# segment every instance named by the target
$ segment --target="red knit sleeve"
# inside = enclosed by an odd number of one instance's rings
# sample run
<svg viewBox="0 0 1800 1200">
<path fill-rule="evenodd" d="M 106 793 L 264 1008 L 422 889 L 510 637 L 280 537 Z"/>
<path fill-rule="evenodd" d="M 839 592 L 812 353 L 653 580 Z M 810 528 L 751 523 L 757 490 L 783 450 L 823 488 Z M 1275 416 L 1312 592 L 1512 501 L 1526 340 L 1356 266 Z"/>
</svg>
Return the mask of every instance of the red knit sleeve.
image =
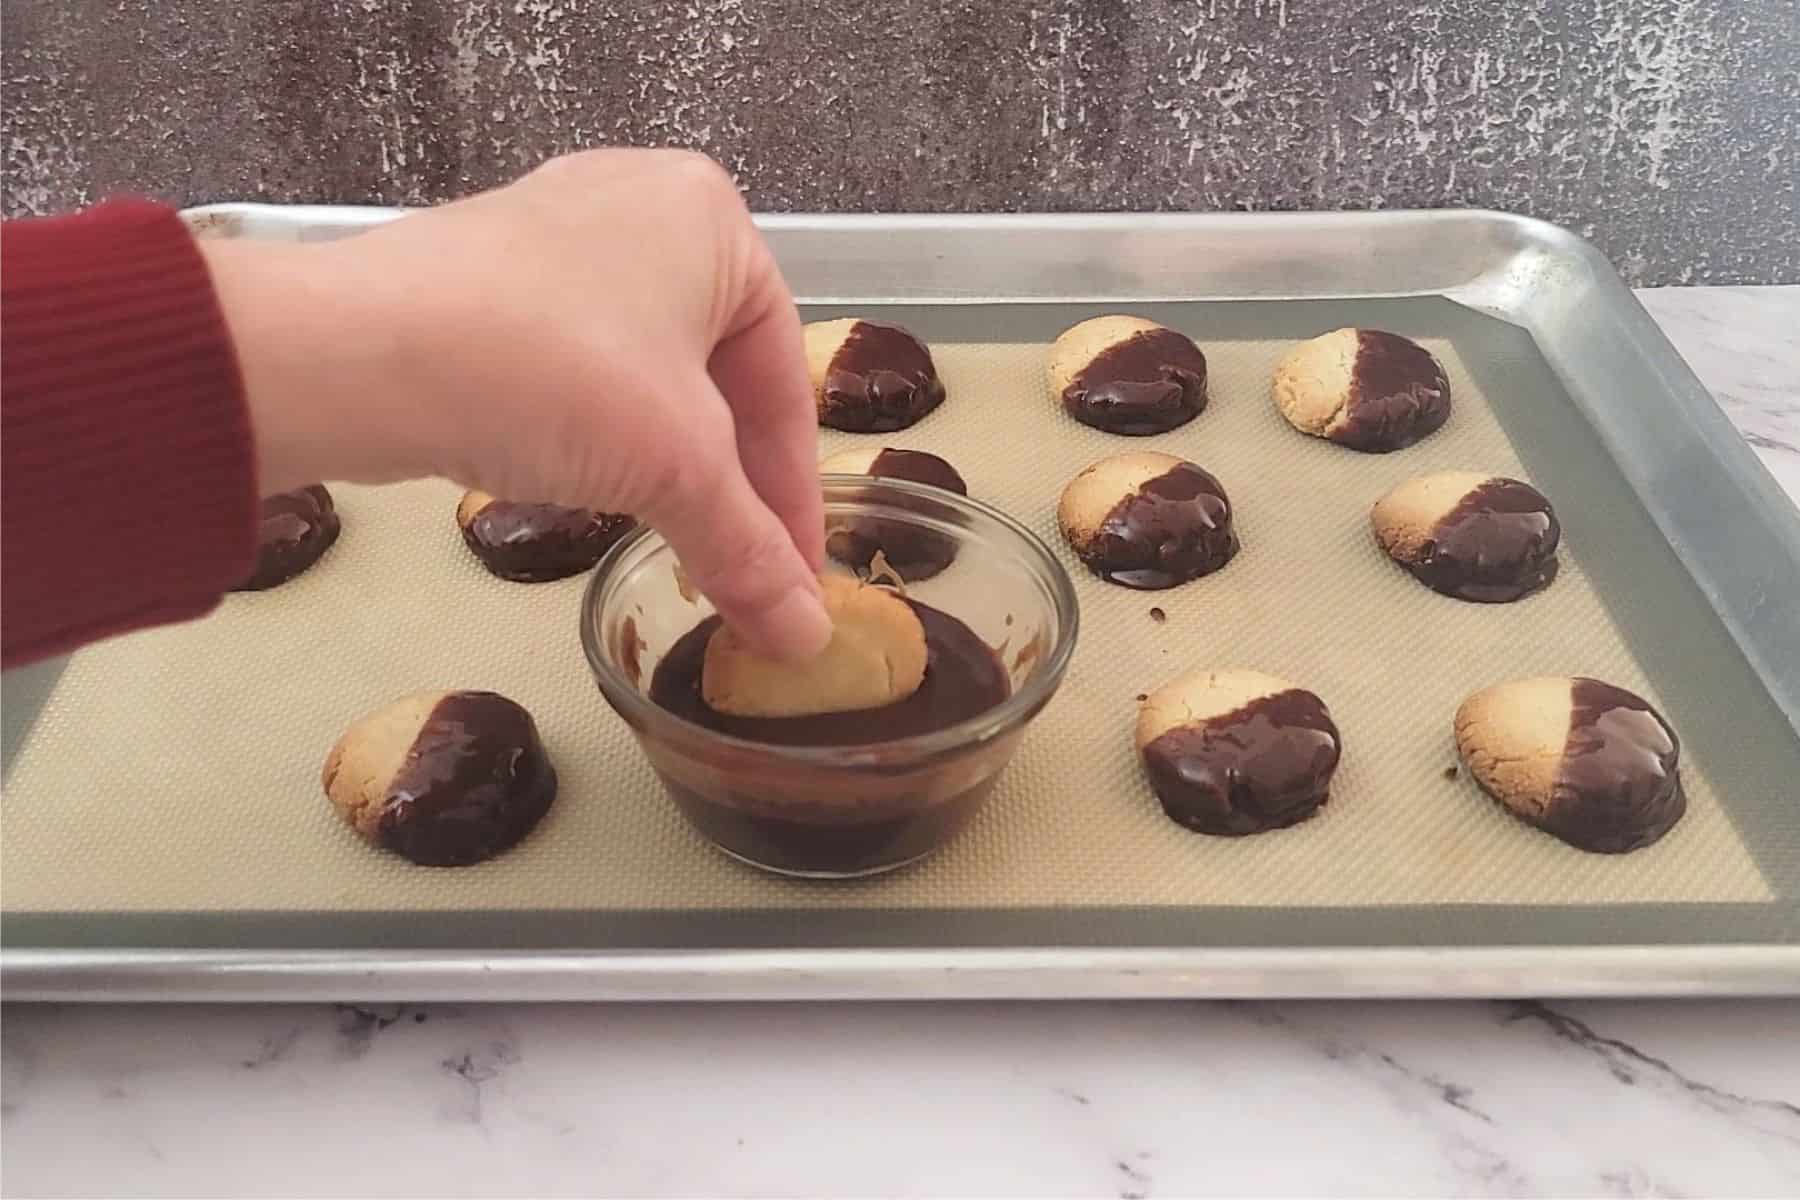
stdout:
<svg viewBox="0 0 1800 1200">
<path fill-rule="evenodd" d="M 253 443 L 238 365 L 204 259 L 174 210 L 126 199 L 70 217 L 13 221 L 0 226 L 0 627 L 0 656 L 9 667 L 116 633 L 207 613 L 252 567 L 258 511 Z"/>
</svg>

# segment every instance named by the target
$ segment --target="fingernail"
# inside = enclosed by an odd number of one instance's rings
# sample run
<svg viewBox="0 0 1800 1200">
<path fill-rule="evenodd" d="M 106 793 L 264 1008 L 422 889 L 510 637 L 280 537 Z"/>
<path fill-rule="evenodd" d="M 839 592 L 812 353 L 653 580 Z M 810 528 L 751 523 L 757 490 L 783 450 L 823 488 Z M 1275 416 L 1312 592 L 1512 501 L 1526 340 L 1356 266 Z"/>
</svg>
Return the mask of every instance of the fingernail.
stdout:
<svg viewBox="0 0 1800 1200">
<path fill-rule="evenodd" d="M 763 622 L 764 635 L 770 652 L 781 658 L 803 659 L 815 656 L 823 650 L 832 635 L 831 621 L 818 594 L 801 585 L 788 592 L 768 610 Z"/>
</svg>

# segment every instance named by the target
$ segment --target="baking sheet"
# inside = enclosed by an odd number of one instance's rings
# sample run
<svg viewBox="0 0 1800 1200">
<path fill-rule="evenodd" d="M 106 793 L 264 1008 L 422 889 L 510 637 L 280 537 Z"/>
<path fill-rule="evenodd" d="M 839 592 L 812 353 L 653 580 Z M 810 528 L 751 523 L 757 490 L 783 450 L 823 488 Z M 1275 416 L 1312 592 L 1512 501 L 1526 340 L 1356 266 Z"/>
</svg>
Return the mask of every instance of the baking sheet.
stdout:
<svg viewBox="0 0 1800 1200">
<path fill-rule="evenodd" d="M 313 572 L 274 592 L 233 596 L 208 620 L 108 643 L 77 654 L 10 767 L 0 819 L 0 895 L 7 913 L 344 914 L 734 914 L 788 910 L 1222 910 L 1763 904 L 1779 894 L 1764 867 L 1789 862 L 1796 829 L 1779 815 L 1800 767 L 1794 743 L 1760 736 L 1776 725 L 1707 715 L 1755 707 L 1754 678 L 1720 660 L 1704 678 L 1657 677 L 1632 629 L 1634 607 L 1687 605 L 1665 560 L 1621 481 L 1592 462 L 1532 448 L 1581 449 L 1572 407 L 1518 339 L 1442 302 L 1369 302 L 1361 306 L 1202 304 L 1139 306 L 1198 339 L 1210 358 L 1212 405 L 1193 423 L 1158 439 L 1117 439 L 1070 422 L 1045 394 L 1046 340 L 1096 306 L 1054 305 L 856 310 L 907 322 L 930 339 L 951 398 L 915 430 L 881 439 L 950 458 L 979 497 L 1014 513 L 1057 547 L 1078 583 L 1084 636 L 1061 694 L 1036 723 L 977 823 L 945 851 L 911 870 L 853 885 L 806 883 L 763 876 L 712 851 L 674 814 L 626 730 L 594 689 L 576 638 L 581 579 L 525 587 L 487 577 L 463 547 L 453 519 L 457 489 L 436 481 L 377 489 L 334 486 L 345 534 Z M 456 871 L 422 869 L 365 847 L 336 821 L 317 784 L 318 763 L 345 724 L 396 695 L 433 686 L 500 689 L 534 711 L 563 780 L 558 804 L 526 844 L 487 865 Z M 1501 679 L 1540 673 L 1594 674 L 1652 697 L 1682 732 L 1689 816 L 1658 846 L 1624 857 L 1585 856 L 1505 816 L 1464 775 L 1449 781 L 1451 715 L 1464 694 Z M 1130 750 L 1135 697 L 1191 666 L 1267 669 L 1315 689 L 1331 704 L 1347 753 L 1323 815 L 1294 829 L 1237 841 L 1194 836 L 1162 818 Z M 1562 575 L 1547 592 L 1512 606 L 1463 605 L 1425 590 L 1379 554 L 1367 529 L 1369 503 L 1402 477 L 1455 466 L 1531 478 L 1554 498 L 1566 528 Z M 1133 593 L 1088 577 L 1057 538 L 1053 512 L 1060 485 L 1097 456 L 1150 446 L 1196 460 L 1222 478 L 1236 505 L 1244 551 L 1220 574 L 1165 593 Z M 1268 402 L 1268 374 L 1293 339 L 1354 319 L 1416 335 L 1446 364 L 1457 408 L 1442 432 L 1397 455 L 1362 456 L 1291 431 Z M 1367 941 L 1404 940 L 1404 925 L 1371 923 Z M 1708 635 L 1704 607 L 1678 614 L 1696 638 Z M 1790 839 L 1758 860 L 1750 834 Z M 1773 834 L 1737 815 L 1773 808 Z M 857 439 L 825 431 L 822 453 Z"/>
</svg>

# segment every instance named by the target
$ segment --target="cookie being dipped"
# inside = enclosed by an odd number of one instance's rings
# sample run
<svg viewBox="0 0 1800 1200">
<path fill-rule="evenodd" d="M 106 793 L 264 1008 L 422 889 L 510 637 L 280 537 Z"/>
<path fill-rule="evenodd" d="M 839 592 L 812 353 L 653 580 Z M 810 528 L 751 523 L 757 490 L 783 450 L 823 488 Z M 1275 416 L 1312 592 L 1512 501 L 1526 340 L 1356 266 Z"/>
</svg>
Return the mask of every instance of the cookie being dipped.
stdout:
<svg viewBox="0 0 1800 1200">
<path fill-rule="evenodd" d="M 895 432 L 912 426 L 944 401 L 946 393 L 927 346 L 909 331 L 897 325 L 850 318 L 805 324 L 804 344 L 820 425 L 849 432 Z"/>
<path fill-rule="evenodd" d="M 330 751 L 320 776 L 334 810 L 359 836 L 422 866 L 464 866 L 482 861 L 513 847 L 535 827 L 556 798 L 558 779 L 529 712 L 498 693 L 482 691 L 428 691 L 401 698 L 363 717 L 349 727 Z"/>
<path fill-rule="evenodd" d="M 1188 336 L 1143 318 L 1110 314 L 1085 320 L 1063 332 L 1052 346 L 1047 366 L 1050 397 L 1079 422 L 1108 432 L 1136 436 L 1164 433 L 1193 419 L 1208 405 L 1207 366 L 1204 354 Z"/>
<path fill-rule="evenodd" d="M 614 544 L 638 526 L 634 517 L 549 504 L 503 501 L 477 489 L 466 492 L 457 508 L 456 519 L 466 545 L 490 573 L 508 581 L 534 583 L 561 579 L 590 570 Z"/>
<path fill-rule="evenodd" d="M 1518 600 L 1547 586 L 1557 576 L 1560 524 L 1548 499 L 1530 485 L 1515 479 L 1468 471 L 1442 471 L 1407 479 L 1382 496 L 1371 509 L 1371 521 L 1376 539 L 1389 556 L 1422 583 L 1445 596 L 1481 603 L 1504 603 Z"/>
<path fill-rule="evenodd" d="M 916 582 L 938 575 L 954 561 L 958 549 L 955 538 L 910 523 L 873 517 L 855 517 L 836 522 L 827 531 L 826 551 L 834 560 L 858 569 L 869 569 L 877 553 L 881 554 L 887 568 L 905 582 Z M 856 474 L 921 483 L 965 496 L 968 490 L 962 477 L 946 460 L 927 452 L 880 446 L 855 446 L 822 460 L 819 470 L 826 474 Z"/>
<path fill-rule="evenodd" d="M 781 718 L 871 709 L 897 703 L 912 695 L 923 681 L 927 662 L 926 635 L 918 613 L 892 591 L 838 574 L 821 577 L 822 598 L 834 629 L 826 649 L 811 659 L 796 662 L 771 659 L 749 646 L 730 626 L 720 626 L 707 641 L 701 672 L 701 699 L 714 711 L 736 717 Z"/>
<path fill-rule="evenodd" d="M 1280 678 L 1251 670 L 1197 671 L 1173 680 L 1148 695 L 1139 708 L 1134 745 L 1166 815 L 1189 830 L 1219 836 L 1243 836 L 1291 826 L 1311 817 L 1326 802 L 1342 748 L 1339 731 L 1318 695 Z"/>
<path fill-rule="evenodd" d="M 1058 505 L 1058 524 L 1068 544 L 1091 570 L 1107 581 L 1142 590 L 1165 589 L 1211 573 L 1225 566 L 1240 549 L 1230 501 L 1217 477 L 1197 465 L 1171 455 L 1154 452 L 1135 452 L 1105 458 L 1087 467 L 1066 486 Z"/>
<path fill-rule="evenodd" d="M 261 501 L 256 562 L 251 574 L 232 591 L 258 591 L 272 589 L 302 574 L 319 561 L 341 533 L 341 520 L 330 493 L 323 485 L 315 485 L 266 497 Z"/>
<path fill-rule="evenodd" d="M 1408 447 L 1444 426 L 1451 413 L 1450 383 L 1440 363 L 1419 344 L 1400 335 L 1374 329 L 1340 328 L 1302 343 L 1287 355 L 1274 370 L 1272 397 L 1284 417 L 1298 430 L 1363 452 L 1384 453 Z"/>
<path fill-rule="evenodd" d="M 1583 851 L 1610 854 L 1626 853 L 1658 842 L 1684 816 L 1686 801 L 1679 774 L 1680 742 L 1674 730 L 1649 702 L 1625 689 L 1587 677 L 1538 677 L 1497 684 L 1467 697 L 1455 715 L 1454 730 L 1459 756 L 1481 788 L 1516 817 Z"/>
</svg>

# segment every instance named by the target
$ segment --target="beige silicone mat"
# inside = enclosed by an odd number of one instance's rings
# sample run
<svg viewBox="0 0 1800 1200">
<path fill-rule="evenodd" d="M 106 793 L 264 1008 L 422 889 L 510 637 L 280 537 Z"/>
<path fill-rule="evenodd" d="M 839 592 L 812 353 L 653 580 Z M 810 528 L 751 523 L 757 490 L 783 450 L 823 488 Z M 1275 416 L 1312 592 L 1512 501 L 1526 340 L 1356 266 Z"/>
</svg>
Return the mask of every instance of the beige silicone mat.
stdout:
<svg viewBox="0 0 1800 1200">
<path fill-rule="evenodd" d="M 1451 374 L 1455 414 L 1442 432 L 1401 454 L 1362 456 L 1292 432 L 1269 404 L 1266 380 L 1289 341 L 1212 339 L 1192 321 L 1212 365 L 1212 406 L 1189 426 L 1153 440 L 1111 438 L 1068 421 L 1044 394 L 1043 342 L 933 345 L 950 397 L 938 414 L 887 443 L 934 451 L 955 462 L 976 496 L 1012 512 L 1055 545 L 1077 580 L 1084 631 L 1066 686 L 1034 726 L 977 824 L 941 854 L 911 870 L 853 885 L 807 884 L 767 877 L 716 854 L 678 820 L 626 731 L 593 686 L 576 637 L 582 579 L 526 587 L 487 577 L 463 548 L 452 518 L 458 492 L 444 483 L 337 489 L 343 538 L 313 572 L 272 593 L 230 596 L 210 619 L 109 643 L 76 656 L 8 774 L 0 840 L 6 911 L 735 910 L 798 907 L 978 909 L 1073 906 L 1236 906 L 1543 905 L 1767 901 L 1772 893 L 1720 803 L 1714 769 L 1756 749 L 1685 733 L 1689 815 L 1660 845 L 1625 857 L 1585 856 L 1505 816 L 1464 777 L 1451 780 L 1450 714 L 1466 693 L 1500 679 L 1542 673 L 1587 673 L 1660 698 L 1598 596 L 1583 561 L 1615 533 L 1611 514 L 1568 507 L 1563 572 L 1548 592 L 1513 606 L 1466 605 L 1432 594 L 1387 562 L 1373 545 L 1365 514 L 1384 489 L 1410 474 L 1451 467 L 1529 474 L 1454 344 L 1424 337 Z M 560 800 L 530 840 L 494 862 L 463 870 L 420 869 L 366 847 L 337 823 L 318 787 L 318 764 L 348 721 L 393 697 L 423 687 L 497 688 L 533 710 L 562 777 Z M 1322 816 L 1291 830 L 1235 841 L 1191 835 L 1161 817 L 1129 744 L 1136 696 L 1186 668 L 1235 664 L 1275 672 L 1319 691 L 1340 723 L 1347 752 Z M 1159 595 L 1123 590 L 1083 574 L 1057 538 L 1053 510 L 1061 484 L 1097 456 L 1150 446 L 1194 459 L 1220 476 L 1236 505 L 1244 550 L 1222 573 Z M 851 436 L 826 432 L 821 450 L 836 449 Z"/>
</svg>

